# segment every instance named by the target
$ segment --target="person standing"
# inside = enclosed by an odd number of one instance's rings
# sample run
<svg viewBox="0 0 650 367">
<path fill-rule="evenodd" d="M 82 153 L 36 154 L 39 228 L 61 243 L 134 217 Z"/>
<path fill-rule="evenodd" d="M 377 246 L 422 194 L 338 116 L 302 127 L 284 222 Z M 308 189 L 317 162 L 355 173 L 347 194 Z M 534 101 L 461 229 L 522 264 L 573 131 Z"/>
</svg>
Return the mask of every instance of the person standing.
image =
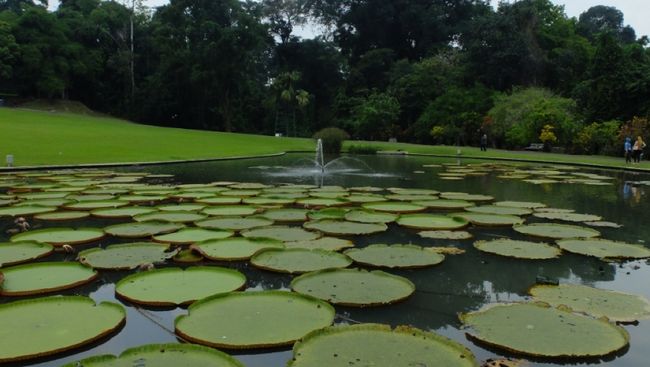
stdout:
<svg viewBox="0 0 650 367">
<path fill-rule="evenodd" d="M 641 136 L 638 136 L 638 137 L 633 147 L 633 153 L 634 161 L 635 163 L 639 163 L 641 159 L 641 157 L 643 150 L 646 146 L 646 144 L 643 140 Z"/>
<path fill-rule="evenodd" d="M 480 145 L 481 151 L 487 151 L 487 141 L 488 139 L 487 134 L 483 134 L 480 140 Z"/>
<path fill-rule="evenodd" d="M 626 161 L 626 163 L 630 163 L 632 159 L 633 151 L 632 141 L 630 137 L 626 137 L 624 145 L 624 153 Z"/>
</svg>

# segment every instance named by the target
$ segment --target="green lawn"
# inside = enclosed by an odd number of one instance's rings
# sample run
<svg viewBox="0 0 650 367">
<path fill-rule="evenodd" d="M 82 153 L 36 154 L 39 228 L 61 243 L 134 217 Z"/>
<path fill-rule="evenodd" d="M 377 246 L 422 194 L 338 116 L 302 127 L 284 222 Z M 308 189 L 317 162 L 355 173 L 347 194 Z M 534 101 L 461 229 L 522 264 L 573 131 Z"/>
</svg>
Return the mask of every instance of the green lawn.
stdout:
<svg viewBox="0 0 650 367">
<path fill-rule="evenodd" d="M 311 139 L 277 138 L 269 136 L 238 134 L 169 128 L 141 125 L 118 119 L 79 114 L 0 108 L 0 165 L 4 165 L 4 155 L 14 154 L 16 166 L 53 165 L 91 163 L 137 162 L 216 158 L 279 153 L 287 151 L 310 151 L 315 148 Z M 461 147 L 462 157 L 502 158 L 551 162 L 556 163 L 579 163 L 615 167 L 626 167 L 623 158 L 596 156 L 584 156 L 497 150 L 482 152 L 477 148 Z M 396 143 L 372 142 L 350 142 L 346 145 L 371 145 L 383 150 L 401 150 L 413 153 L 444 155 L 456 155 L 456 147 L 446 146 L 432 146 Z M 626 166 L 650 170 L 650 162 L 646 161 L 639 165 Z"/>
</svg>

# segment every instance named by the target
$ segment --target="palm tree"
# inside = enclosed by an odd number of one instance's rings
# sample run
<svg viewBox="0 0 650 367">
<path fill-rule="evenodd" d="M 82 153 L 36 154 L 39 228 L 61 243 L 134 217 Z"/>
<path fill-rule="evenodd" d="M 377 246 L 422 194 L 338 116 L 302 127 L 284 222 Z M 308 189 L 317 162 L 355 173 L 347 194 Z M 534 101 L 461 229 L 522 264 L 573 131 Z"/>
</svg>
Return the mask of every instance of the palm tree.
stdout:
<svg viewBox="0 0 650 367">
<path fill-rule="evenodd" d="M 282 102 L 287 105 L 291 112 L 292 116 L 292 126 L 293 135 L 296 136 L 296 108 L 302 109 L 309 104 L 311 95 L 305 90 L 295 88 L 295 84 L 300 80 L 301 76 L 299 72 L 295 71 L 281 73 L 273 82 L 273 87 L 276 92 L 275 102 L 276 104 L 276 115 L 275 130 L 277 131 L 280 107 L 277 105 Z M 290 130 L 288 124 L 284 126 L 286 134 L 288 137 Z"/>
</svg>

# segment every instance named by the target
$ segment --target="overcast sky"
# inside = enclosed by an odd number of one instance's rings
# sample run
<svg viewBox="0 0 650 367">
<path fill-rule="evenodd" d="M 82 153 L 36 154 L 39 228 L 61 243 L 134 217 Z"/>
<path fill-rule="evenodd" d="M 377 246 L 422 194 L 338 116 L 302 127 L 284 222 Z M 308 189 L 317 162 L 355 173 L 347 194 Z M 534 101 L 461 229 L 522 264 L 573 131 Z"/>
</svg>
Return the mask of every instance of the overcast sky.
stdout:
<svg viewBox="0 0 650 367">
<path fill-rule="evenodd" d="M 614 6 L 623 12 L 625 16 L 625 23 L 630 25 L 636 30 L 637 36 L 650 35 L 650 21 L 647 20 L 650 18 L 650 0 L 551 0 L 557 4 L 564 5 L 567 15 L 573 17 L 577 17 L 583 12 L 595 5 L 601 5 Z M 148 6 L 159 6 L 168 2 L 168 0 L 144 0 Z M 49 0 L 50 8 L 55 8 L 58 4 L 58 0 Z M 499 0 L 491 0 L 496 4 Z"/>
</svg>

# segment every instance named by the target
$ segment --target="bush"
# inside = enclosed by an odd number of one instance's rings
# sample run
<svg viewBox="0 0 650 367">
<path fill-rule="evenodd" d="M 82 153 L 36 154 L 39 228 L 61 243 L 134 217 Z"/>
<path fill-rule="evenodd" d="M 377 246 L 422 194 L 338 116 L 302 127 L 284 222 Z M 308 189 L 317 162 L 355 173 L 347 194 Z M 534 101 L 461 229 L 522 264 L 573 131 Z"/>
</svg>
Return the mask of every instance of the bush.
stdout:
<svg viewBox="0 0 650 367">
<path fill-rule="evenodd" d="M 350 137 L 344 130 L 337 128 L 333 127 L 329 127 L 321 130 L 314 134 L 313 138 L 322 140 L 323 148 L 324 153 L 335 154 L 340 153 L 343 141 L 344 141 Z"/>
<path fill-rule="evenodd" d="M 584 127 L 574 138 L 574 144 L 576 152 L 580 153 L 593 154 L 621 155 L 623 151 L 623 142 L 626 135 L 622 135 L 619 142 L 619 132 L 620 122 L 614 120 L 601 123 L 593 123 Z"/>
<path fill-rule="evenodd" d="M 377 147 L 371 146 L 359 146 L 353 145 L 348 148 L 348 153 L 353 154 L 360 154 L 373 155 L 377 153 L 379 149 Z"/>
</svg>

